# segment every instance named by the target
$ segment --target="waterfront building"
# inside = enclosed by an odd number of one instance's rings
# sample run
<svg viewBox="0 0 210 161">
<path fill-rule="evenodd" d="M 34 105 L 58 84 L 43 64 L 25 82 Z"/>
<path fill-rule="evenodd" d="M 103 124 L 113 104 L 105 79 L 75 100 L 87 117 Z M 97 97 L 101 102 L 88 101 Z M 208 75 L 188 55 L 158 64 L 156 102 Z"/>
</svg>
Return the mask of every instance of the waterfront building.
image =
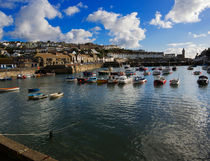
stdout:
<svg viewBox="0 0 210 161">
<path fill-rule="evenodd" d="M 177 54 L 177 58 L 180 59 L 185 59 L 185 49 L 183 47 L 182 54 Z"/>
<path fill-rule="evenodd" d="M 115 58 L 126 59 L 143 59 L 150 58 L 148 59 L 156 58 L 160 58 L 158 59 L 164 58 L 164 53 L 162 52 L 151 52 L 141 51 L 138 51 L 134 52 L 129 52 L 113 53 L 108 53 L 107 56 Z"/>
<path fill-rule="evenodd" d="M 69 56 L 67 55 L 66 55 L 59 53 L 54 54 L 50 53 L 38 53 L 33 57 L 39 59 L 37 60 L 39 64 L 40 67 L 44 67 L 48 65 L 62 65 L 69 64 L 71 61 Z"/>
<path fill-rule="evenodd" d="M 9 58 L 0 58 L 0 69 L 7 69 L 16 68 L 17 66 L 14 60 L 15 59 Z"/>
</svg>

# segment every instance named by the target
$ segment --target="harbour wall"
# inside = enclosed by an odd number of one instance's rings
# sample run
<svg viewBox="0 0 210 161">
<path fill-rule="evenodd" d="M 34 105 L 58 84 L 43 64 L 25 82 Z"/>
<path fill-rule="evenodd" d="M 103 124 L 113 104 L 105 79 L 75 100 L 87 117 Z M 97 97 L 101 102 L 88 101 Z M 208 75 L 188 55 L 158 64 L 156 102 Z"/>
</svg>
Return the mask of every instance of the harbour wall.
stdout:
<svg viewBox="0 0 210 161">
<path fill-rule="evenodd" d="M 89 70 L 98 69 L 96 68 L 101 68 L 103 64 L 101 63 L 93 63 L 89 64 L 79 64 L 65 65 L 61 65 L 47 66 L 41 69 L 40 70 L 41 73 L 54 72 L 57 74 L 68 74 L 77 73 Z"/>
<path fill-rule="evenodd" d="M 57 161 L 49 156 L 41 153 L 37 151 L 31 149 L 25 146 L 10 139 L 0 134 L 0 160 L 10 160 L 27 161 Z"/>
<path fill-rule="evenodd" d="M 7 77 L 12 77 L 16 78 L 18 74 L 25 74 L 23 75 L 30 74 L 34 74 L 37 69 L 38 68 L 17 68 L 13 69 L 1 69 L 0 72 L 0 77 L 4 77 L 9 76 Z"/>
</svg>

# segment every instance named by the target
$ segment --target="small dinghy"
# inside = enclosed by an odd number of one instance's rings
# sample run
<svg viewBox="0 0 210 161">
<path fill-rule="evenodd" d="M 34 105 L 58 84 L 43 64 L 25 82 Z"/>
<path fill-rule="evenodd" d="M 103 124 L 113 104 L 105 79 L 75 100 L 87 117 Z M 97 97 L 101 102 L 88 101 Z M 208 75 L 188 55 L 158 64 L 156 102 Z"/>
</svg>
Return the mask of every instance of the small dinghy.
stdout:
<svg viewBox="0 0 210 161">
<path fill-rule="evenodd" d="M 50 99 L 54 99 L 60 97 L 61 97 L 65 94 L 62 92 L 56 92 L 58 93 L 53 93 L 49 95 Z"/>
<path fill-rule="evenodd" d="M 42 93 L 34 93 L 36 94 L 32 94 L 28 95 L 28 99 L 31 100 L 36 100 L 43 99 L 48 97 L 49 96 Z"/>
<path fill-rule="evenodd" d="M 12 87 L 10 88 L 0 88 L 0 92 L 4 92 L 15 91 L 19 90 L 19 87 Z"/>
</svg>

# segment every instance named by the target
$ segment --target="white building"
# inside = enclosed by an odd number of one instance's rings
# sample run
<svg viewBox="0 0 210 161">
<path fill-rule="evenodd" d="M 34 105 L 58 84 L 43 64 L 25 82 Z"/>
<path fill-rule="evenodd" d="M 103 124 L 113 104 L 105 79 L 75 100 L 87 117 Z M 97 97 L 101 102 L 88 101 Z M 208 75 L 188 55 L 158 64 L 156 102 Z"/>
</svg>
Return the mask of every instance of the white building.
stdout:
<svg viewBox="0 0 210 161">
<path fill-rule="evenodd" d="M 107 55 L 110 57 L 116 58 L 127 59 L 138 59 L 153 58 L 164 58 L 164 53 L 162 52 L 141 52 L 139 53 L 108 53 Z"/>
</svg>

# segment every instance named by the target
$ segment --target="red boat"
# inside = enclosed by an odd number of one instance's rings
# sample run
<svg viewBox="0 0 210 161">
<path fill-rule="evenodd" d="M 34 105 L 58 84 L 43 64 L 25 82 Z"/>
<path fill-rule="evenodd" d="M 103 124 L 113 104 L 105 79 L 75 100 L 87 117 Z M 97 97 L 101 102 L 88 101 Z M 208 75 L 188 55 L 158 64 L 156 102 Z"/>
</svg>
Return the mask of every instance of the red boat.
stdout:
<svg viewBox="0 0 210 161">
<path fill-rule="evenodd" d="M 83 83 L 87 82 L 88 78 L 84 78 L 80 77 L 81 78 L 77 78 L 78 83 Z"/>
<path fill-rule="evenodd" d="M 166 79 L 163 77 L 157 77 L 154 81 L 154 85 L 164 85 L 166 83 Z"/>
</svg>

